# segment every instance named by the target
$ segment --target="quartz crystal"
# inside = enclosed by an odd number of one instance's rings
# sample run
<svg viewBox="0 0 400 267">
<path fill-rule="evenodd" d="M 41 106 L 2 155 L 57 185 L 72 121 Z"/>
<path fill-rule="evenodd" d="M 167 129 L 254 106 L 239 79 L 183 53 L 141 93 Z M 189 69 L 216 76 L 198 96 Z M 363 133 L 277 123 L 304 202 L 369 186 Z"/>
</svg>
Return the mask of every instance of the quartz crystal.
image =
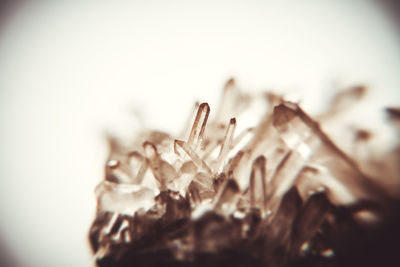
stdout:
<svg viewBox="0 0 400 267">
<path fill-rule="evenodd" d="M 366 87 L 358 86 L 339 92 L 325 111 L 313 119 L 296 103 L 286 101 L 283 97 L 272 93 L 251 95 L 240 92 L 232 78 L 226 83 L 218 111 L 209 122 L 210 108 L 207 103 L 197 104 L 194 118 L 187 127 L 187 135 L 174 138 L 166 133 L 154 131 L 146 131 L 131 142 L 131 146 L 125 146 L 115 138 L 109 138 L 110 154 L 105 167 L 105 179 L 96 187 L 97 206 L 96 217 L 88 234 L 97 266 L 223 266 L 344 266 L 373 264 L 375 258 L 388 256 L 370 244 L 380 241 L 378 233 L 399 218 L 392 214 L 398 213 L 397 195 L 389 194 L 380 179 L 398 179 L 398 173 L 381 170 L 381 177 L 371 177 L 360 165 L 359 161 L 339 148 L 322 129 L 321 123 L 332 118 L 360 100 L 366 92 Z M 239 119 L 246 111 L 258 120 L 252 126 Z M 398 125 L 399 109 L 387 108 L 394 125 Z M 361 129 L 355 132 L 355 140 L 367 140 L 370 133 Z M 377 257 L 371 256 L 371 260 L 359 259 L 361 253 L 374 251 Z M 262 108 L 262 112 L 252 110 L 258 103 Z M 398 149 L 389 156 L 399 159 Z M 378 163 L 383 167 L 388 156 Z"/>
</svg>

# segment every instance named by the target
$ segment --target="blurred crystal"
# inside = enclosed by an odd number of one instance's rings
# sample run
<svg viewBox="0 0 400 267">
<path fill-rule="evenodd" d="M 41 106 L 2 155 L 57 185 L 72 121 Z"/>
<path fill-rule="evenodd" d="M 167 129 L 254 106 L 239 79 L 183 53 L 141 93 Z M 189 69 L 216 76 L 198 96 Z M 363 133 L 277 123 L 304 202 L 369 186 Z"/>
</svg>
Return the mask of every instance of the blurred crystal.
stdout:
<svg viewBox="0 0 400 267">
<path fill-rule="evenodd" d="M 322 120 L 326 120 L 332 118 L 338 114 L 343 112 L 347 110 L 351 107 L 362 98 L 364 97 L 367 91 L 366 87 L 362 85 L 357 85 L 359 86 L 354 86 L 342 91 L 338 92 L 334 97 L 330 105 L 325 112 L 319 115 L 318 119 Z"/>
<path fill-rule="evenodd" d="M 385 194 L 380 186 L 372 181 L 369 177 L 363 174 L 356 162 L 347 155 L 331 141 L 331 140 L 321 129 L 318 123 L 313 120 L 296 104 L 289 102 L 284 102 L 274 108 L 274 125 L 279 132 L 281 137 L 290 148 L 299 152 L 305 159 L 310 160 L 325 167 L 336 180 L 346 186 L 346 190 L 350 191 L 353 197 L 352 201 L 361 198 L 366 198 L 385 199 Z"/>
<path fill-rule="evenodd" d="M 273 262 L 272 266 L 281 266 L 285 264 L 287 260 L 291 242 L 290 238 L 291 230 L 293 222 L 300 210 L 302 202 L 296 187 L 292 187 L 283 197 L 280 204 L 279 208 L 276 214 L 271 222 L 267 227 L 267 232 L 266 245 L 267 249 L 265 253 L 265 257 L 268 262 Z"/>
<path fill-rule="evenodd" d="M 142 209 L 149 209 L 154 203 L 154 198 L 155 196 L 153 190 L 147 188 L 143 188 L 126 184 L 118 184 L 106 181 L 105 181 L 97 186 L 96 191 L 96 195 L 98 202 L 97 204 L 98 210 L 105 211 L 109 211 L 118 212 L 122 214 L 133 215 L 137 210 Z"/>
<path fill-rule="evenodd" d="M 303 243 L 310 240 L 316 233 L 319 228 L 327 215 L 331 206 L 331 204 L 327 198 L 325 192 L 318 192 L 311 195 L 304 205 L 295 218 L 293 222 L 292 229 L 292 234 L 291 238 L 292 246 L 293 251 L 297 252 Z"/>
<path fill-rule="evenodd" d="M 215 197 L 215 205 L 214 210 L 217 212 L 227 215 L 233 213 L 236 208 L 236 204 L 239 198 L 240 189 L 239 188 L 237 184 L 234 179 L 229 179 L 220 190 L 219 194 Z"/>
<path fill-rule="evenodd" d="M 260 156 L 254 161 L 250 178 L 250 188 L 249 186 L 250 194 L 250 202 L 252 207 L 255 208 L 257 207 L 266 212 L 267 206 L 267 199 L 266 176 L 266 160 L 264 156 Z"/>
<path fill-rule="evenodd" d="M 236 126 L 236 119 L 232 118 L 229 123 L 227 129 L 224 139 L 222 143 L 220 152 L 215 165 L 214 172 L 219 172 L 222 165 L 225 161 L 229 151 L 232 144 L 234 134 Z"/>
</svg>

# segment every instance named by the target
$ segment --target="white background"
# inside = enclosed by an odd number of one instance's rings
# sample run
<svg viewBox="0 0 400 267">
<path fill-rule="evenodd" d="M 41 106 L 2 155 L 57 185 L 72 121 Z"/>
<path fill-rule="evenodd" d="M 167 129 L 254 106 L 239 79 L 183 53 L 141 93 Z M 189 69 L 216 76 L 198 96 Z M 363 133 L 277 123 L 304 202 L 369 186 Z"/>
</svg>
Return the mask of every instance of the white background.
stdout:
<svg viewBox="0 0 400 267">
<path fill-rule="evenodd" d="M 242 87 L 251 90 L 275 89 L 304 97 L 303 105 L 311 112 L 320 108 L 332 93 L 331 87 L 365 83 L 372 89 L 366 103 L 368 115 L 355 114 L 357 123 L 370 128 L 380 128 L 378 106 L 400 104 L 400 42 L 394 28 L 380 8 L 370 1 L 342 1 L 158 1 L 111 1 L 107 4 L 96 1 L 40 1 L 24 4 L 14 11 L 2 26 L 0 34 L 0 223 L 0 242 L 4 251 L 21 266 L 92 266 L 92 260 L 87 240 L 87 233 L 95 211 L 94 187 L 103 177 L 103 166 L 107 151 L 103 130 L 108 129 L 127 137 L 135 127 L 149 127 L 178 132 L 195 100 L 208 101 L 214 111 L 222 86 L 226 79 L 234 75 Z M 143 122 L 134 118 L 131 113 L 144 117 Z"/>
</svg>

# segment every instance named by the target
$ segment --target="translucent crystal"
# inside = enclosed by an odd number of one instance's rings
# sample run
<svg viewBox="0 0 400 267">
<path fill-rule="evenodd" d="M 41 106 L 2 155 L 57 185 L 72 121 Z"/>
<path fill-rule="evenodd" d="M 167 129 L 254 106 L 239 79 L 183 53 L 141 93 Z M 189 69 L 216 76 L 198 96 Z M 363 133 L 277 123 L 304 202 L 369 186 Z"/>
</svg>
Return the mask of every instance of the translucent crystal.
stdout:
<svg viewBox="0 0 400 267">
<path fill-rule="evenodd" d="M 129 167 L 124 165 L 118 160 L 114 159 L 111 159 L 107 162 L 106 167 L 106 180 L 111 181 L 119 183 L 130 183 L 133 181 L 132 180 Z"/>
<path fill-rule="evenodd" d="M 145 142 L 143 145 L 143 148 L 151 169 L 154 175 L 155 179 L 159 182 L 161 191 L 165 191 L 167 189 L 167 185 L 177 177 L 177 174 L 174 167 L 167 162 L 161 159 L 160 155 L 159 155 L 155 145 L 149 142 Z"/>
<path fill-rule="evenodd" d="M 267 199 L 266 176 L 266 161 L 265 157 L 261 156 L 254 161 L 250 178 L 250 199 L 251 207 L 255 208 L 259 208 L 264 211 L 268 210 L 267 209 Z"/>
<path fill-rule="evenodd" d="M 215 208 L 214 206 L 215 211 L 226 215 L 232 214 L 235 209 L 236 203 L 237 202 L 239 198 L 239 194 L 240 190 L 236 182 L 232 179 L 228 179 L 226 183 L 224 185 L 220 190 L 219 194 L 215 197 Z"/>
<path fill-rule="evenodd" d="M 397 185 L 399 148 L 395 148 L 378 161 L 371 161 L 365 145 L 375 135 L 370 131 L 354 128 L 353 149 L 349 149 L 358 160 L 343 152 L 322 130 L 318 122 L 312 118 L 295 103 L 285 101 L 282 96 L 271 93 L 251 95 L 241 92 L 232 78 L 224 88 L 219 109 L 213 120 L 209 121 L 210 108 L 207 103 L 195 104 L 193 114 L 182 135 L 175 139 L 166 133 L 146 130 L 129 143 L 110 138 L 109 142 L 110 154 L 105 165 L 105 179 L 96 188 L 97 207 L 96 216 L 88 235 L 98 266 L 258 266 L 339 266 L 345 257 L 352 257 L 348 250 L 358 250 L 374 236 L 367 231 L 377 232 L 378 224 L 396 214 L 398 210 L 387 192 L 391 191 L 391 196 L 398 196 L 400 192 L 395 186 L 382 187 L 377 181 L 390 177 L 393 185 Z M 333 123 L 335 117 L 361 99 L 366 91 L 365 87 L 357 86 L 338 93 L 323 113 L 316 116 L 320 121 Z M 398 125 L 398 108 L 386 109 L 394 125 Z M 378 168 L 367 175 L 363 171 Z M 377 174 L 377 179 L 371 179 L 371 173 Z"/>
<path fill-rule="evenodd" d="M 199 107 L 195 120 L 193 124 L 191 132 L 187 142 L 188 146 L 193 150 L 196 151 L 197 147 L 200 145 L 203 140 L 203 137 L 207 120 L 209 115 L 210 109 L 209 105 L 206 103 L 202 103 Z"/>
<path fill-rule="evenodd" d="M 356 163 L 333 143 L 329 137 L 321 130 L 319 124 L 311 119 L 297 104 L 286 102 L 279 105 L 274 108 L 274 125 L 279 132 L 281 137 L 290 148 L 298 151 L 306 158 L 325 167 L 336 180 L 346 185 L 346 190 L 349 190 L 353 196 L 353 201 L 358 198 L 373 198 L 384 199 L 385 195 L 379 185 L 372 182 L 370 178 L 363 174 Z"/>
<path fill-rule="evenodd" d="M 293 253 L 297 253 L 301 245 L 305 242 L 310 240 L 314 236 L 316 232 L 320 227 L 323 221 L 327 215 L 331 207 L 331 203 L 327 199 L 325 192 L 318 192 L 310 196 L 310 197 L 294 219 L 292 227 L 292 247 Z"/>
<path fill-rule="evenodd" d="M 267 261 L 274 263 L 274 266 L 281 266 L 285 264 L 290 247 L 291 230 L 294 220 L 297 216 L 299 212 L 302 205 L 302 201 L 296 187 L 292 187 L 283 197 L 280 204 L 279 208 L 276 214 L 267 228 L 267 234 L 266 245 L 267 249 L 265 255 Z"/>
<path fill-rule="evenodd" d="M 147 188 L 143 188 L 131 185 L 118 184 L 106 181 L 105 181 L 97 186 L 96 191 L 96 195 L 98 202 L 97 206 L 99 211 L 108 211 L 117 212 L 122 214 L 133 215 L 137 210 L 142 209 L 146 210 L 154 205 L 154 198 L 155 196 L 153 190 Z"/>
<path fill-rule="evenodd" d="M 190 147 L 188 146 L 186 142 L 178 140 L 175 140 L 174 145 L 174 149 L 176 152 L 176 154 L 181 156 L 185 153 L 186 153 L 197 167 L 202 169 L 208 172 L 208 173 L 212 173 L 212 171 L 211 169 L 205 161 L 201 159 L 197 153 Z M 179 152 L 181 150 L 184 152 Z"/>
<path fill-rule="evenodd" d="M 343 112 L 354 105 L 357 102 L 366 94 L 367 90 L 366 86 L 358 85 L 339 92 L 333 97 L 331 104 L 325 112 L 319 115 L 318 119 L 324 120 L 333 118 L 338 114 Z"/>
<path fill-rule="evenodd" d="M 148 165 L 144 158 L 139 152 L 135 151 L 128 153 L 129 161 L 129 165 L 131 170 L 131 174 L 134 182 L 136 184 L 141 184 L 148 167 Z"/>
<path fill-rule="evenodd" d="M 224 163 L 231 146 L 236 126 L 236 119 L 232 118 L 229 123 L 224 139 L 222 143 L 220 152 L 217 160 L 215 165 L 214 172 L 219 172 L 222 165 Z"/>
</svg>

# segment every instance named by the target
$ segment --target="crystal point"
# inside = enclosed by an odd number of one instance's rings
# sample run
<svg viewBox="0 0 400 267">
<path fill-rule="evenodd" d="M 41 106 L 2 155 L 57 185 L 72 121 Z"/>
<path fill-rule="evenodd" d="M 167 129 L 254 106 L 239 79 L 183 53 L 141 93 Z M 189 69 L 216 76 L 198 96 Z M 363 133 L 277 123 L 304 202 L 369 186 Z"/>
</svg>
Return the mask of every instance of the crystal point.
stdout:
<svg viewBox="0 0 400 267">
<path fill-rule="evenodd" d="M 189 147 L 191 147 L 195 152 L 197 148 L 200 145 L 203 140 L 203 136 L 204 134 L 205 128 L 210 111 L 210 107 L 207 103 L 203 103 L 199 106 L 197 114 L 194 121 L 187 143 Z"/>
<path fill-rule="evenodd" d="M 227 128 L 227 130 L 224 139 L 222 143 L 221 148 L 216 164 L 215 171 L 218 172 L 225 160 L 230 149 L 231 143 L 232 145 L 233 136 L 235 131 L 236 125 L 236 119 L 234 118 L 232 118 Z"/>
</svg>

